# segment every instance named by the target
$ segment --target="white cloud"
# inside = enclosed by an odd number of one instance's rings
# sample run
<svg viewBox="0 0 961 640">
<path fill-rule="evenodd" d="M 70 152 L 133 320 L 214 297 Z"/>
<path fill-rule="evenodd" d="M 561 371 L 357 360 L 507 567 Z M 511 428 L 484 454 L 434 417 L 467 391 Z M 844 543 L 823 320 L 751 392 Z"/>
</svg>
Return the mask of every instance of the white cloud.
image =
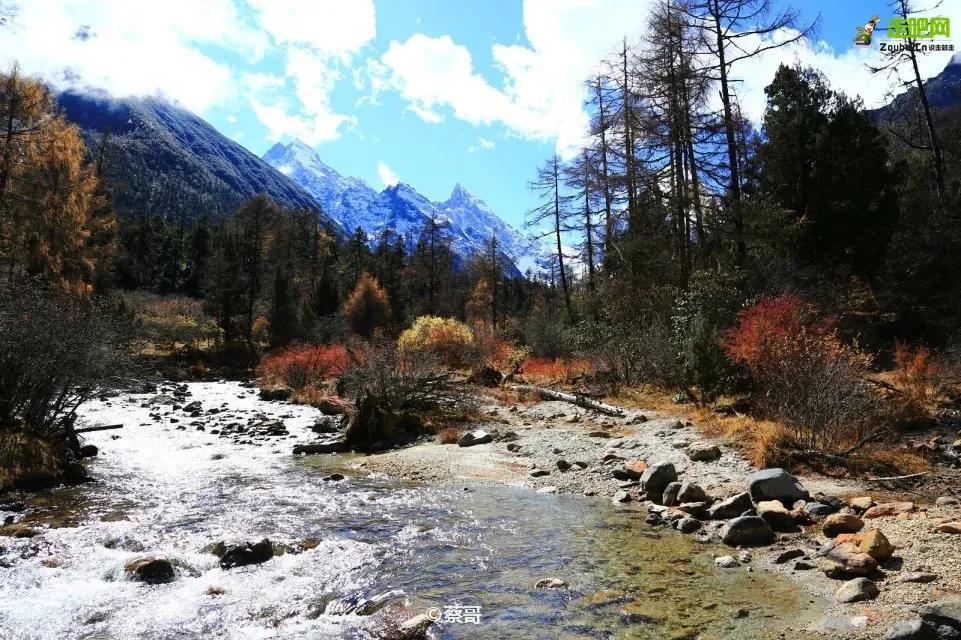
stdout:
<svg viewBox="0 0 961 640">
<path fill-rule="evenodd" d="M 449 115 L 474 125 L 502 124 L 512 133 L 527 139 L 555 140 L 557 151 L 570 158 L 581 145 L 588 124 L 583 83 L 596 69 L 600 61 L 619 49 L 622 37 L 634 38 L 645 31 L 650 0 L 525 0 L 523 13 L 524 29 L 529 45 L 492 45 L 496 81 L 488 81 L 474 66 L 470 51 L 447 35 L 437 37 L 415 34 L 402 43 L 394 40 L 380 60 L 382 66 L 368 73 L 384 87 L 397 91 L 407 102 L 408 109 L 427 122 L 440 123 Z M 872 76 L 863 63 L 880 59 L 877 48 L 850 46 L 837 52 L 824 43 L 805 40 L 734 65 L 733 78 L 746 115 L 758 122 L 765 106 L 764 87 L 769 84 L 779 63 L 799 62 L 823 70 L 834 87 L 852 95 L 861 95 L 869 107 L 883 103 L 892 81 L 882 75 Z M 932 53 L 921 58 L 921 72 L 926 78 L 939 72 L 946 64 L 950 54 Z M 938 11 L 961 23 L 960 9 L 943 8 Z"/>
<path fill-rule="evenodd" d="M 18 14 L 0 38 L 0 62 L 5 66 L 17 60 L 26 73 L 39 75 L 58 89 L 103 89 L 117 96 L 162 95 L 200 113 L 234 93 L 236 86 L 231 70 L 200 49 L 212 46 L 228 49 L 248 60 L 257 60 L 265 50 L 266 38 L 245 24 L 231 0 L 212 0 L 200 3 L 189 0 L 172 0 L 162 3 L 140 0 L 106 0 L 94 3 L 77 0 L 33 0 L 19 3 Z"/>
<path fill-rule="evenodd" d="M 346 59 L 375 37 L 375 11 L 373 0 L 309 0 L 247 0 L 257 13 L 261 24 L 278 44 L 293 44 L 306 45 L 318 52 Z"/>
<path fill-rule="evenodd" d="M 233 124 L 237 124 L 238 120 L 236 116 L 232 114 L 228 114 L 225 119 L 228 123 Z"/>
<path fill-rule="evenodd" d="M 397 175 L 387 164 L 380 160 L 377 165 L 377 172 L 380 179 L 386 188 L 395 185 L 400 181 Z"/>
<path fill-rule="evenodd" d="M 277 44 L 283 46 L 286 60 L 284 77 L 272 76 L 250 78 L 252 90 L 251 106 L 256 116 L 268 129 L 270 138 L 275 140 L 287 135 L 300 138 L 311 146 L 340 137 L 343 126 L 352 126 L 357 122 L 355 117 L 338 113 L 331 104 L 331 94 L 353 58 L 375 35 L 375 13 L 372 0 L 360 0 L 346 3 L 332 0 L 301 2 L 294 0 L 248 0 L 257 12 L 261 23 Z"/>
<path fill-rule="evenodd" d="M 495 142 L 483 137 L 479 137 L 476 143 L 468 148 L 468 152 L 473 153 L 482 150 L 491 150 L 495 148 Z"/>
</svg>

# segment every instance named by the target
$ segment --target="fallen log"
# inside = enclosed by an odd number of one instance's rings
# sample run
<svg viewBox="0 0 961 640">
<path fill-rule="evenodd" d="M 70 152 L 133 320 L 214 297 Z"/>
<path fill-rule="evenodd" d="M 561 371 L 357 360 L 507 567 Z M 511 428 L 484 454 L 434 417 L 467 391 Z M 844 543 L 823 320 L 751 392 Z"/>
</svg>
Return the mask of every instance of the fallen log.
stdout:
<svg viewBox="0 0 961 640">
<path fill-rule="evenodd" d="M 895 481 L 911 479 L 924 476 L 929 475 L 930 472 L 922 472 L 918 473 L 910 474 L 898 476 L 880 477 L 874 477 L 866 479 L 869 481 L 876 482 Z"/>
<path fill-rule="evenodd" d="M 103 425 L 99 426 L 85 427 L 73 430 L 72 433 L 75 434 L 100 431 L 111 430 L 123 428 L 124 424 L 117 424 L 115 425 Z"/>
<path fill-rule="evenodd" d="M 516 384 L 509 387 L 516 391 L 523 391 L 536 393 L 545 399 L 556 400 L 568 402 L 580 407 L 593 410 L 606 415 L 617 417 L 622 417 L 625 415 L 623 411 L 617 407 L 596 401 L 581 395 L 571 394 L 561 392 L 550 389 L 528 385 L 518 385 Z"/>
</svg>

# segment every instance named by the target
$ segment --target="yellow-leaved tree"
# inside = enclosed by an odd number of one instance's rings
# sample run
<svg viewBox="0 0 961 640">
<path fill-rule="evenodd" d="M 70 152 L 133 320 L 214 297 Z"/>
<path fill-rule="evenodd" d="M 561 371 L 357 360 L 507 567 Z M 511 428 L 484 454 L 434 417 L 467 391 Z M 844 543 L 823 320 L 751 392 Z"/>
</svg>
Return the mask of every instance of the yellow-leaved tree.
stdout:
<svg viewBox="0 0 961 640">
<path fill-rule="evenodd" d="M 106 231 L 113 226 L 113 218 L 106 209 L 93 166 L 86 160 L 86 149 L 77 127 L 66 121 L 46 88 L 36 80 L 23 77 L 15 66 L 9 73 L 0 73 L 0 282 L 14 283 L 34 279 L 80 293 L 90 289 L 99 261 L 109 260 L 110 251 L 97 239 L 111 236 Z"/>
<path fill-rule="evenodd" d="M 376 329 L 387 327 L 391 314 L 391 309 L 388 294 L 375 277 L 364 271 L 344 305 L 343 313 L 352 331 L 362 337 L 369 338 L 373 336 Z"/>
</svg>

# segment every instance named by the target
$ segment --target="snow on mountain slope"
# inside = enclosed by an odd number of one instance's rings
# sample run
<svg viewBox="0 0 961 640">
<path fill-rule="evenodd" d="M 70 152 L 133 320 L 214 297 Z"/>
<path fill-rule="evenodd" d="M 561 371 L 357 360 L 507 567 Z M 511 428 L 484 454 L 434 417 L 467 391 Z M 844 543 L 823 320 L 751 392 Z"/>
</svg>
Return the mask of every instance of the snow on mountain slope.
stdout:
<svg viewBox="0 0 961 640">
<path fill-rule="evenodd" d="M 546 251 L 540 243 L 532 240 L 500 219 L 483 201 L 468 192 L 460 184 L 456 185 L 449 199 L 443 202 L 432 202 L 409 185 L 400 183 L 378 193 L 361 179 L 343 176 L 323 162 L 309 146 L 297 139 L 286 145 L 276 144 L 263 156 L 263 160 L 293 180 L 317 199 L 324 213 L 340 223 L 349 234 L 360 226 L 373 240 L 386 229 L 415 240 L 429 219 L 441 222 L 450 238 L 453 251 L 463 260 L 481 251 L 492 235 L 496 237 L 501 251 L 510 262 L 515 276 L 527 273 L 539 274 Z"/>
</svg>

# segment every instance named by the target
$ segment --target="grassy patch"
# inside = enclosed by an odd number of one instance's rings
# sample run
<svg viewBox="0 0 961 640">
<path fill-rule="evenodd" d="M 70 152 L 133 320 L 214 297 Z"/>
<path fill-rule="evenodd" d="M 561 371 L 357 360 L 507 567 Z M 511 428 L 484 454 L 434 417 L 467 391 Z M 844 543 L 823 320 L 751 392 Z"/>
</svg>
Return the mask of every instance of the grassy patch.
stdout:
<svg viewBox="0 0 961 640">
<path fill-rule="evenodd" d="M 46 441 L 26 433 L 17 431 L 10 432 L 0 432 L 0 489 L 6 489 L 12 487 L 18 479 L 26 474 L 35 473 L 55 473 L 59 467 L 60 459 L 51 445 Z"/>
</svg>

